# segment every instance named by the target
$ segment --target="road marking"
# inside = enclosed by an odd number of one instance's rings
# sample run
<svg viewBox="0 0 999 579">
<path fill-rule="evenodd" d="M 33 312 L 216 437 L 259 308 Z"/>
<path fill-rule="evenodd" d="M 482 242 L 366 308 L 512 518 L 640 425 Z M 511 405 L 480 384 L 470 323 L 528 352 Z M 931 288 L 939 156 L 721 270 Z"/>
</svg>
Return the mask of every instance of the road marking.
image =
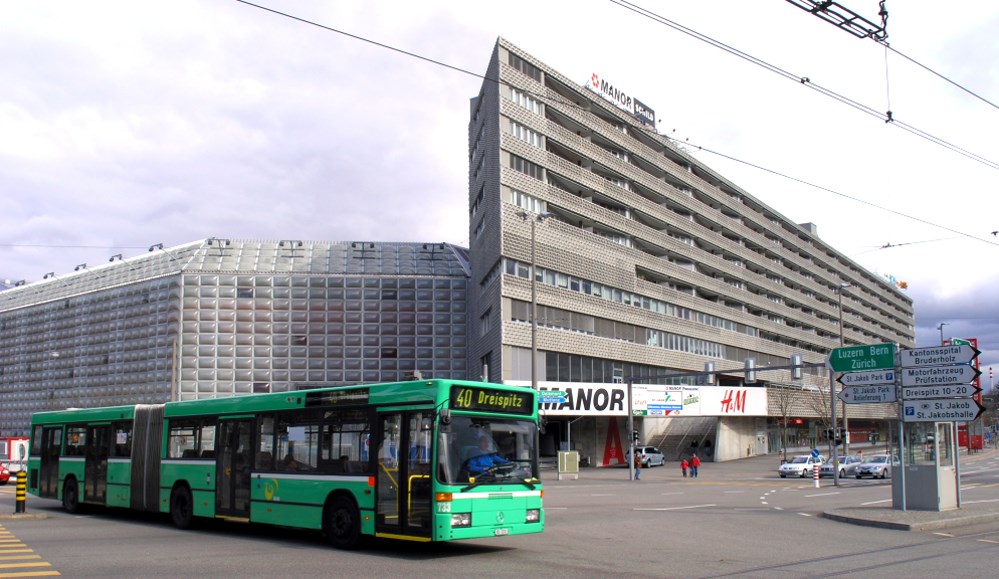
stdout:
<svg viewBox="0 0 999 579">
<path fill-rule="evenodd" d="M 738 491 L 723 491 L 723 494 L 736 494 L 745 493 L 745 491 L 740 490 Z"/>
<path fill-rule="evenodd" d="M 834 492 L 822 493 L 816 494 L 804 495 L 805 498 L 810 498 L 827 496 L 831 496 L 840 494 L 839 490 Z"/>
<path fill-rule="evenodd" d="M 893 499 L 884 499 L 882 500 L 872 501 L 861 503 L 861 506 L 866 506 L 883 503 L 892 502 Z"/>
<path fill-rule="evenodd" d="M 811 517 L 812 515 L 808 513 L 802 513 L 800 512 L 796 514 L 807 517 Z"/>
<path fill-rule="evenodd" d="M 782 511 L 785 510 L 781 507 L 774 507 L 773 506 L 774 510 Z"/>
<path fill-rule="evenodd" d="M 982 499 L 984 500 L 966 501 L 962 501 L 962 504 L 969 504 L 988 503 L 999 502 L 999 499 Z"/>
<path fill-rule="evenodd" d="M 768 505 L 768 502 L 766 501 L 761 501 L 761 504 L 766 505 Z"/>
<path fill-rule="evenodd" d="M 987 539 L 978 539 L 979 542 L 982 542 L 994 544 L 999 544 L 999 541 Z"/>
<path fill-rule="evenodd" d="M 27 547 L 0 524 L 0 533 L 5 537 L 0 548 L 0 578 L 17 577 L 59 576 L 61 573 L 51 568 L 51 564 L 41 559 L 41 557 L 33 554 L 33 550 Z"/>
<path fill-rule="evenodd" d="M 952 534 L 939 532 L 935 532 L 934 535 L 936 535 L 949 538 L 953 538 L 955 536 Z"/>
<path fill-rule="evenodd" d="M 700 505 L 693 505 L 676 507 L 658 508 L 636 508 L 633 510 L 640 511 L 669 511 L 676 510 L 693 509 L 700 508 L 713 507 L 718 506 L 715 504 L 704 504 Z"/>
<path fill-rule="evenodd" d="M 771 508 L 755 507 L 737 507 L 733 509 L 736 511 L 769 511 L 770 509 Z"/>
</svg>

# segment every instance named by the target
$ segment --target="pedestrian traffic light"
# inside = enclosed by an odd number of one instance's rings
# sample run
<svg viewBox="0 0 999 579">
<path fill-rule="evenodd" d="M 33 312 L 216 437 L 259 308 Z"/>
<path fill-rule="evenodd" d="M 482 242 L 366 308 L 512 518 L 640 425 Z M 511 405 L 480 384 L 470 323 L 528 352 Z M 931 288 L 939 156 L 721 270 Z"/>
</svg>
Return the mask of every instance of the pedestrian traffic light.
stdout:
<svg viewBox="0 0 999 579">
<path fill-rule="evenodd" d="M 636 443 L 639 441 L 639 431 L 637 430 L 633 430 L 632 433 L 632 441 Z"/>
</svg>

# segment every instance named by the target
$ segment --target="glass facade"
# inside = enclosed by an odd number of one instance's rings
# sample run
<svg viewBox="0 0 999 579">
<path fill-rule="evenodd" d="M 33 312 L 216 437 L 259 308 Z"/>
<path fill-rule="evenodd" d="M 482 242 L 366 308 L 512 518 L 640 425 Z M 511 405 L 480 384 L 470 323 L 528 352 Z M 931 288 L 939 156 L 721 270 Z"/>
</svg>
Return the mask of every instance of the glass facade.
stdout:
<svg viewBox="0 0 999 579">
<path fill-rule="evenodd" d="M 443 244 L 258 242 L 211 239 L 166 250 L 154 246 L 147 254 L 0 292 L 0 435 L 26 434 L 30 416 L 35 411 L 227 396 L 256 392 L 288 391 L 323 386 L 403 380 L 418 370 L 423 377 L 466 378 L 467 369 L 467 250 Z"/>
</svg>

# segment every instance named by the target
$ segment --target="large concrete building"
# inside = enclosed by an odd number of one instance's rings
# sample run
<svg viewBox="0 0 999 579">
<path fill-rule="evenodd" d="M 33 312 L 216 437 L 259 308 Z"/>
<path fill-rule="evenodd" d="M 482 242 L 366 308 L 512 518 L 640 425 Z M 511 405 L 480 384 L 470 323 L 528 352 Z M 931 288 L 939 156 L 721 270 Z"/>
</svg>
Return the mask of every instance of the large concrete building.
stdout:
<svg viewBox="0 0 999 579">
<path fill-rule="evenodd" d="M 204 240 L 168 249 L 156 244 L 142 255 L 57 275 L 0 292 L 0 437 L 26 433 L 31 412 L 55 408 L 164 401 L 403 379 L 411 374 L 532 384 L 549 391 L 542 406 L 548 422 L 542 451 L 575 448 L 594 465 L 620 464 L 630 415 L 645 442 L 660 445 L 671 460 L 696 448 L 716 461 L 819 442 L 828 417 L 830 376 L 821 365 L 836 345 L 888 343 L 914 345 L 912 301 L 889 281 L 864 269 L 822 241 L 813 226 L 796 224 L 656 133 L 653 109 L 598 75 L 573 81 L 502 39 L 496 44 L 480 94 L 471 100 L 469 131 L 469 250 L 446 244 L 404 243 Z M 888 437 L 893 409 L 884 404 L 851 408 L 850 430 L 857 437 Z M 754 360 L 758 382 L 748 385 L 742 370 L 748 358 Z M 798 354 L 804 362 L 800 379 L 787 368 Z M 712 376 L 697 375 L 713 364 Z"/>
<path fill-rule="evenodd" d="M 471 101 L 469 132 L 469 207 L 472 266 L 471 369 L 495 381 L 524 382 L 565 393 L 564 400 L 547 406 L 554 428 L 550 428 L 548 447 L 576 448 L 598 465 L 619 463 L 627 409 L 614 404 L 624 383 L 680 386 L 646 393 L 646 405 L 634 409 L 645 442 L 662 444 L 670 457 L 714 440 L 718 460 L 772 450 L 780 416 L 813 418 L 794 425 L 793 444 L 814 444 L 830 379 L 825 368 L 807 368 L 799 381 L 788 371 L 764 371 L 767 366 L 788 366 L 797 353 L 807 364 L 821 364 L 839 344 L 915 343 L 912 301 L 890 281 L 865 269 L 819 239 L 815 226 L 794 223 L 656 132 L 653 109 L 597 74 L 588 79 L 570 79 L 501 38 L 495 46 L 480 93 Z M 858 409 L 850 430 L 874 436 L 887 409 L 882 405 Z M 716 368 L 714 387 L 701 386 L 690 372 L 703 371 L 709 362 Z M 754 359 L 760 387 L 743 389 L 746 359 Z M 790 388 L 797 393 L 782 405 L 778 388 Z M 734 411 L 732 396 L 749 398 L 741 412 Z"/>
<path fill-rule="evenodd" d="M 215 397 L 336 385 L 398 381 L 413 373 L 461 379 L 467 375 L 467 251 L 447 244 L 347 242 L 247 241 L 212 238 L 168 249 L 157 243 L 145 254 L 44 279 L 0 292 L 0 436 L 26 435 L 31 413 L 42 410 Z"/>
</svg>

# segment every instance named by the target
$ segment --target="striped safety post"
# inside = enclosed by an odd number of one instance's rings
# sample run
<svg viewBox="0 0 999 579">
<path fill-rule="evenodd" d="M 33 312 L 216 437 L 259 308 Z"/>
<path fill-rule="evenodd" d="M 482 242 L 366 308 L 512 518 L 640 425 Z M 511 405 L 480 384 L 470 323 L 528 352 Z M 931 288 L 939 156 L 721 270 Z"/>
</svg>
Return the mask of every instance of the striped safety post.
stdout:
<svg viewBox="0 0 999 579">
<path fill-rule="evenodd" d="M 15 514 L 21 513 L 25 513 L 26 493 L 26 485 L 27 475 L 26 470 L 22 469 L 16 473 L 16 491 Z"/>
<path fill-rule="evenodd" d="M 820 488 L 820 464 L 813 464 L 813 475 L 814 483 L 816 488 Z"/>
</svg>

